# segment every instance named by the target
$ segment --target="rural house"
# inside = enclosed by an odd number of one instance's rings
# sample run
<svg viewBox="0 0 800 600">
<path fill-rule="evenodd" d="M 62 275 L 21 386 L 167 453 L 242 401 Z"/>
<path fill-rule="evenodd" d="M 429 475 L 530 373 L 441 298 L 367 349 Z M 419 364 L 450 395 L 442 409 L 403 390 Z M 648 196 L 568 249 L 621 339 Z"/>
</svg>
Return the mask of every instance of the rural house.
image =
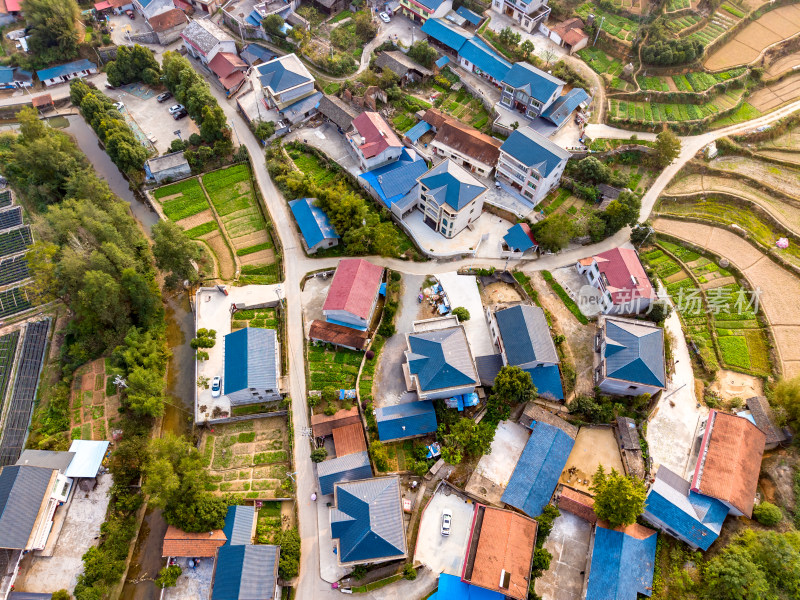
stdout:
<svg viewBox="0 0 800 600">
<path fill-rule="evenodd" d="M 151 158 L 145 161 L 144 165 L 146 178 L 160 184 L 166 181 L 174 181 L 185 178 L 191 175 L 191 168 L 182 151 L 179 151 Z"/>
<path fill-rule="evenodd" d="M 435 155 L 450 159 L 463 168 L 482 177 L 487 177 L 491 176 L 499 158 L 502 141 L 482 133 L 453 119 L 448 119 L 439 127 L 435 137 L 430 145 Z"/>
<path fill-rule="evenodd" d="M 407 17 L 416 23 L 423 24 L 429 19 L 443 17 L 449 13 L 452 9 L 452 0 L 400 0 L 400 12 Z"/>
<path fill-rule="evenodd" d="M 482 212 L 484 195 L 487 189 L 483 184 L 451 159 L 446 159 L 418 178 L 419 188 L 418 207 L 423 214 L 424 222 L 431 228 L 447 238 L 453 238 L 464 229 L 479 218 Z"/>
<path fill-rule="evenodd" d="M 379 54 L 375 61 L 375 65 L 382 70 L 387 69 L 396 75 L 400 80 L 401 88 L 411 83 L 418 83 L 427 79 L 433 75 L 432 71 L 415 62 L 400 51 L 384 51 Z"/>
<path fill-rule="evenodd" d="M 594 256 L 579 260 L 576 265 L 578 273 L 584 275 L 589 285 L 599 290 L 601 295 L 599 302 L 601 310 L 604 314 L 635 314 L 646 310 L 656 299 L 656 294 L 635 250 L 628 248 L 615 248 Z"/>
<path fill-rule="evenodd" d="M 633 396 L 644 394 L 653 394 L 666 388 L 666 378 L 664 354 L 664 330 L 654 323 L 617 317 L 599 316 L 595 345 L 595 361 L 594 383 L 605 393 L 614 395 Z"/>
<path fill-rule="evenodd" d="M 492 5 L 494 10 L 517 21 L 522 28 L 529 32 L 533 32 L 538 25 L 547 21 L 551 10 L 547 3 L 547 0 L 520 0 L 516 1 L 510 0 L 493 0 Z"/>
<path fill-rule="evenodd" d="M 289 206 L 300 231 L 305 249 L 308 254 L 314 254 L 319 250 L 336 246 L 340 238 L 323 210 L 315 204 L 316 198 L 303 198 L 290 201 Z"/>
<path fill-rule="evenodd" d="M 639 595 L 650 596 L 652 592 L 657 539 L 657 532 L 637 524 L 629 525 L 623 529 L 613 530 L 598 524 L 595 528 L 590 549 L 591 555 L 591 563 L 587 573 L 585 599 L 592 600 L 601 598 L 609 600 L 637 600 Z"/>
<path fill-rule="evenodd" d="M 437 432 L 437 424 L 435 408 L 431 401 L 417 401 L 413 399 L 413 394 L 409 394 L 411 401 L 395 405 L 375 408 L 375 414 L 379 439 L 384 442 L 388 441 L 408 439 Z"/>
<path fill-rule="evenodd" d="M 76 78 L 82 78 L 97 73 L 97 65 L 86 59 L 82 59 L 76 61 L 44 69 L 37 71 L 37 78 L 47 87 L 66 82 Z"/>
<path fill-rule="evenodd" d="M 540 115 L 560 96 L 565 82 L 525 62 L 519 62 L 514 64 L 501 80 L 502 91 L 500 101 L 500 105 L 508 109 L 514 110 L 531 119 Z"/>
<path fill-rule="evenodd" d="M 345 134 L 349 147 L 362 172 L 369 171 L 398 160 L 403 149 L 403 145 L 397 137 L 392 129 L 380 115 L 375 112 L 367 111 L 362 113 L 352 121 L 353 129 Z"/>
<path fill-rule="evenodd" d="M 336 270 L 325 301 L 323 305 L 323 313 L 326 321 L 365 331 L 370 325 L 380 292 L 384 269 L 363 259 L 341 259 Z"/>
<path fill-rule="evenodd" d="M 224 338 L 224 377 L 223 381 L 224 393 L 230 400 L 232 406 L 256 403 L 281 399 L 282 395 L 279 384 L 281 371 L 280 362 L 280 350 L 275 330 L 248 327 L 228 334 Z"/>
<path fill-rule="evenodd" d="M 219 52 L 225 52 L 237 55 L 237 50 L 235 40 L 219 26 L 209 19 L 200 19 L 192 21 L 181 33 L 185 48 L 190 56 L 199 60 L 207 66 Z"/>
</svg>

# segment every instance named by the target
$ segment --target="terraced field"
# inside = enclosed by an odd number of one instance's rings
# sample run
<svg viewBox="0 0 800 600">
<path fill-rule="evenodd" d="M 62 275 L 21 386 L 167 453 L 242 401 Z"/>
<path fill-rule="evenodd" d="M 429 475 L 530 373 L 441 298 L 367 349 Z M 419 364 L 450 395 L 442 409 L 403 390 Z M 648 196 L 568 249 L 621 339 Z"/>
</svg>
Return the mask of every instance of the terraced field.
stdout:
<svg viewBox="0 0 800 600">
<path fill-rule="evenodd" d="M 696 14 L 687 14 L 676 18 L 672 17 L 667 21 L 666 26 L 668 30 L 677 35 L 679 35 L 685 30 L 693 26 L 702 21 L 702 17 Z"/>
<path fill-rule="evenodd" d="M 637 23 L 625 17 L 611 13 L 603 11 L 590 2 L 586 2 L 575 9 L 575 13 L 585 21 L 589 14 L 594 14 L 596 24 L 603 18 L 602 29 L 611 36 L 621 41 L 629 43 L 635 38 L 637 27 Z"/>
<path fill-rule="evenodd" d="M 608 86 L 612 89 L 624 91 L 632 91 L 633 89 L 630 84 L 619 77 L 623 70 L 623 65 L 620 60 L 596 48 L 584 48 L 577 53 L 591 68 L 605 79 Z"/>
<path fill-rule="evenodd" d="M 614 99 L 609 99 L 609 115 L 613 118 L 624 119 L 643 123 L 688 122 L 699 120 L 734 107 L 739 101 L 744 93 L 744 89 L 736 89 L 720 94 L 708 103 L 696 105 L 692 104 L 633 102 Z"/>
<path fill-rule="evenodd" d="M 787 167 L 772 165 L 768 163 L 747 157 L 733 156 L 725 156 L 710 161 L 709 166 L 718 169 L 743 174 L 776 189 L 800 198 L 800 171 Z"/>
<path fill-rule="evenodd" d="M 706 46 L 715 40 L 741 20 L 735 17 L 726 11 L 718 10 L 704 27 L 688 36 L 689 40 L 696 40 Z"/>
</svg>

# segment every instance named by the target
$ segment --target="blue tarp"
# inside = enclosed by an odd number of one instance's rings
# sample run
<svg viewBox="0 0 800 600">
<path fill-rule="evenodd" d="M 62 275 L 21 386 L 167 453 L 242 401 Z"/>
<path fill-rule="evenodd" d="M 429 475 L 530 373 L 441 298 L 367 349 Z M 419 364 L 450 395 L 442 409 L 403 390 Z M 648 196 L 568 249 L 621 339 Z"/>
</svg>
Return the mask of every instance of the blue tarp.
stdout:
<svg viewBox="0 0 800 600">
<path fill-rule="evenodd" d="M 469 584 L 461 580 L 458 576 L 442 573 L 439 577 L 438 589 L 430 598 L 430 600 L 503 600 L 505 596 L 501 593 L 493 591 L 480 587 Z"/>
<path fill-rule="evenodd" d="M 386 283 L 382 283 L 379 288 L 379 293 L 381 296 L 385 296 L 386 294 Z"/>
<path fill-rule="evenodd" d="M 445 56 L 443 56 L 440 58 L 434 63 L 436 67 L 441 68 L 448 64 L 450 61 L 449 57 Z"/>
<path fill-rule="evenodd" d="M 410 129 L 404 134 L 412 143 L 416 143 L 422 135 L 431 130 L 431 125 L 425 121 L 420 121 Z"/>
</svg>

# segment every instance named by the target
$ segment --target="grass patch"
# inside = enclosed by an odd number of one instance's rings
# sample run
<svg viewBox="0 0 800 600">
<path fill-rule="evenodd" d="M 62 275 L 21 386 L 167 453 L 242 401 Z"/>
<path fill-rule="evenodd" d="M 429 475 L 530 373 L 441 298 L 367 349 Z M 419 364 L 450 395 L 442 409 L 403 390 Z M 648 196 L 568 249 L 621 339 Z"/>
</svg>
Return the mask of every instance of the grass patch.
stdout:
<svg viewBox="0 0 800 600">
<path fill-rule="evenodd" d="M 263 250 L 270 249 L 274 246 L 269 242 L 265 242 L 260 244 L 259 244 L 245 248 L 238 249 L 236 252 L 237 256 L 244 256 Z"/>
<path fill-rule="evenodd" d="M 745 338 L 741 336 L 721 336 L 718 339 L 723 362 L 731 366 L 738 367 L 745 369 L 750 369 L 751 365 L 747 344 Z"/>
<path fill-rule="evenodd" d="M 390 577 L 370 583 L 364 586 L 353 587 L 352 590 L 355 593 L 363 593 L 379 589 L 397 581 L 403 578 L 403 574 L 397 574 Z"/>
<path fill-rule="evenodd" d="M 155 199 L 161 202 L 165 215 L 171 220 L 176 221 L 192 216 L 208 209 L 209 205 L 205 195 L 196 178 L 192 178 L 177 183 L 158 188 L 153 193 Z M 181 193 L 181 196 L 167 201 L 161 201 L 161 199 Z"/>
<path fill-rule="evenodd" d="M 217 221 L 210 221 L 192 228 L 186 231 L 186 235 L 191 239 L 196 239 L 206 234 L 218 229 Z"/>
</svg>

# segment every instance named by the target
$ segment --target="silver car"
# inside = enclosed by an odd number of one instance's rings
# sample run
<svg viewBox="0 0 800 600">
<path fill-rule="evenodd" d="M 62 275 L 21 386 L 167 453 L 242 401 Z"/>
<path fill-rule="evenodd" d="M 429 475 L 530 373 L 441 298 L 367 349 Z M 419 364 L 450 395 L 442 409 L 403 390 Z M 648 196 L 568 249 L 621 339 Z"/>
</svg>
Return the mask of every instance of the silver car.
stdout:
<svg viewBox="0 0 800 600">
<path fill-rule="evenodd" d="M 450 536 L 452 518 L 452 514 L 450 510 L 443 510 L 442 516 L 441 535 L 446 536 Z"/>
</svg>

